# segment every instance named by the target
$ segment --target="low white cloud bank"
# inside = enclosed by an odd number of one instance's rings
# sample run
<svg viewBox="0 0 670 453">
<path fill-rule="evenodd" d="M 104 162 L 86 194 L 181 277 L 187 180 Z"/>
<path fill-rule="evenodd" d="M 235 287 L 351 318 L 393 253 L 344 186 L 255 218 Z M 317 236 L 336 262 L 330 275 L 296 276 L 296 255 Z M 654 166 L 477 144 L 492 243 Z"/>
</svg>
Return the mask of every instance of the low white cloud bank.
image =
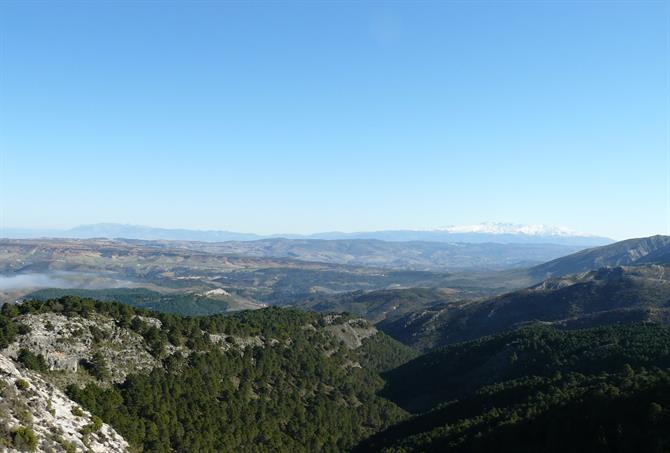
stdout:
<svg viewBox="0 0 670 453">
<path fill-rule="evenodd" d="M 70 272 L 59 272 L 57 273 L 37 273 L 5 275 L 0 275 L 0 291 L 14 291 L 29 290 L 43 288 L 56 288 L 67 289 L 71 288 L 94 289 L 138 286 L 129 281 L 108 276 L 104 276 L 95 274 Z"/>
<path fill-rule="evenodd" d="M 4 276 L 0 275 L 0 290 L 4 291 L 17 290 L 28 288 L 48 288 L 53 287 L 68 288 L 73 287 L 71 282 L 66 279 L 46 274 L 17 274 L 19 275 Z"/>
</svg>

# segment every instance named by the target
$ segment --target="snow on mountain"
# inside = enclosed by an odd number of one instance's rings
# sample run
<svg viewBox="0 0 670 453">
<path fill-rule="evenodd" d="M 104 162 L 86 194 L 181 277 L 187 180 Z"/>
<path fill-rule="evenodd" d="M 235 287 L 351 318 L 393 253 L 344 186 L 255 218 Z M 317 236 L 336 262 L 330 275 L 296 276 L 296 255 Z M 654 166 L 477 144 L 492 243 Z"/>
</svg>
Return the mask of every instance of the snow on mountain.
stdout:
<svg viewBox="0 0 670 453">
<path fill-rule="evenodd" d="M 181 229 L 166 229 L 133 225 L 107 224 L 84 225 L 67 230 L 22 230 L 0 229 L 0 237 L 13 238 L 28 238 L 51 237 L 84 239 L 89 238 L 117 238 L 151 240 L 173 240 L 215 242 L 238 241 L 249 241 L 274 238 L 299 239 L 370 239 L 397 242 L 411 241 L 481 243 L 489 242 L 500 243 L 546 243 L 588 247 L 609 244 L 614 241 L 608 238 L 577 232 L 567 228 L 533 224 L 529 225 L 490 222 L 473 225 L 451 226 L 435 229 L 365 231 L 361 232 L 330 232 L 310 234 L 287 234 L 261 235 L 214 230 L 210 231 Z"/>
<path fill-rule="evenodd" d="M 584 237 L 589 237 L 593 236 L 563 227 L 550 226 L 541 224 L 531 224 L 527 225 L 507 223 L 491 222 L 479 223 L 481 224 L 469 225 L 449 226 L 436 229 L 439 231 L 456 234 L 469 233 L 496 234 L 519 234 L 533 236 L 561 236 Z"/>
</svg>

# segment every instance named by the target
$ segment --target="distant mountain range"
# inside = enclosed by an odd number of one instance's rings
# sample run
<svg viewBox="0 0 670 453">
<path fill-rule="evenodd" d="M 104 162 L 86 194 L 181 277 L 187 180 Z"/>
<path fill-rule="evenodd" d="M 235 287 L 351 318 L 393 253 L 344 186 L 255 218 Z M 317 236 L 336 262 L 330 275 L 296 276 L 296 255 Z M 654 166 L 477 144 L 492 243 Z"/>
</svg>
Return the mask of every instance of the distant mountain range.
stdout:
<svg viewBox="0 0 670 453">
<path fill-rule="evenodd" d="M 168 229 L 143 226 L 108 223 L 99 223 L 101 224 L 82 225 L 69 229 L 28 229 L 12 228 L 0 230 L 0 237 L 23 239 L 46 238 L 69 238 L 80 239 L 103 238 L 111 239 L 118 238 L 152 240 L 182 240 L 211 242 L 256 240 L 263 238 L 260 235 L 211 230 Z"/>
<path fill-rule="evenodd" d="M 587 234 L 561 227 L 542 225 L 525 225 L 506 223 L 489 222 L 473 225 L 451 226 L 430 230 L 391 230 L 368 232 L 342 233 L 338 232 L 314 234 L 311 238 L 330 239 L 377 239 L 389 241 L 427 241 L 477 243 L 493 242 L 498 243 L 547 243 L 582 246 L 593 246 L 609 244 L 615 241 L 611 239 Z"/>
<path fill-rule="evenodd" d="M 109 223 L 83 225 L 68 229 L 15 229 L 8 228 L 0 230 L 0 237 L 13 238 L 34 238 L 49 237 L 86 239 L 91 238 L 118 238 L 152 240 L 176 240 L 213 242 L 236 241 L 248 241 L 271 238 L 304 239 L 374 239 L 397 242 L 414 241 L 482 243 L 490 242 L 501 243 L 527 243 L 531 244 L 546 243 L 575 246 L 595 246 L 609 244 L 614 241 L 609 238 L 586 234 L 564 228 L 541 225 L 521 225 L 505 223 L 487 223 L 464 226 L 452 226 L 431 230 L 389 230 L 366 232 L 327 232 L 308 235 L 288 234 L 259 235 L 226 231 L 208 230 L 171 229 Z"/>
</svg>

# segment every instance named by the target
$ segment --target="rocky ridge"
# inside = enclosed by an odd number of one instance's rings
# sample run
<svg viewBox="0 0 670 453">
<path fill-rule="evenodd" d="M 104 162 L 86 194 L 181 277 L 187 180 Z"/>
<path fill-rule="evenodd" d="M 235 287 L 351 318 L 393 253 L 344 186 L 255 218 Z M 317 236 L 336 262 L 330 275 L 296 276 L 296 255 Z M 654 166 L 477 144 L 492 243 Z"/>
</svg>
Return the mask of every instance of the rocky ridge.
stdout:
<svg viewBox="0 0 670 453">
<path fill-rule="evenodd" d="M 37 373 L 20 367 L 6 355 L 0 354 L 0 430 L 4 432 L 0 439 L 0 451 L 7 452 L 23 451 L 66 452 L 84 451 L 89 452 L 129 452 L 128 443 L 112 428 L 69 399 L 61 390 L 49 383 Z"/>
</svg>

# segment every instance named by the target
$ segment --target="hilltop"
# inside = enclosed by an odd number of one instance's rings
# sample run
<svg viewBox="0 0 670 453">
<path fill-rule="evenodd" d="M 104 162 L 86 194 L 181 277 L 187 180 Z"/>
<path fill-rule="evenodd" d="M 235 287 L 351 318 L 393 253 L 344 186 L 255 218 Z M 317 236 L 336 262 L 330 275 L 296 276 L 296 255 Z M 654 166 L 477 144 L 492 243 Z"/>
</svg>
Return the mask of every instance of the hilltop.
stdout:
<svg viewBox="0 0 670 453">
<path fill-rule="evenodd" d="M 553 277 L 558 277 L 569 274 L 573 274 L 603 267 L 628 266 L 639 264 L 660 263 L 670 264 L 670 236 L 655 235 L 650 237 L 630 239 L 599 247 L 591 248 L 532 267 L 528 272 L 535 278 L 543 279 Z"/>
</svg>

